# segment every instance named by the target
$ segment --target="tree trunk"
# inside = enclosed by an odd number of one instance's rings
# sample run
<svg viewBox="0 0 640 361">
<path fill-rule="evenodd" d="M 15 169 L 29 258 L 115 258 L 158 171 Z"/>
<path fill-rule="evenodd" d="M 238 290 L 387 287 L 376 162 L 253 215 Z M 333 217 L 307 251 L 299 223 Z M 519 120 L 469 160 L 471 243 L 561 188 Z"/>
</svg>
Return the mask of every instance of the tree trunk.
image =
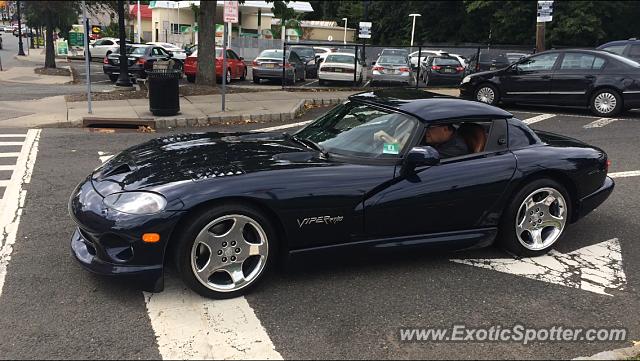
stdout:
<svg viewBox="0 0 640 361">
<path fill-rule="evenodd" d="M 53 34 L 55 30 L 51 20 L 47 18 L 46 29 L 46 45 L 45 64 L 45 68 L 56 68 L 55 57 L 55 47 L 53 38 Z"/>
<path fill-rule="evenodd" d="M 198 26 L 199 26 L 198 43 L 198 64 L 196 76 L 196 84 L 201 85 L 215 86 L 216 82 L 215 65 L 215 21 L 217 1 L 200 1 L 200 10 Z"/>
</svg>

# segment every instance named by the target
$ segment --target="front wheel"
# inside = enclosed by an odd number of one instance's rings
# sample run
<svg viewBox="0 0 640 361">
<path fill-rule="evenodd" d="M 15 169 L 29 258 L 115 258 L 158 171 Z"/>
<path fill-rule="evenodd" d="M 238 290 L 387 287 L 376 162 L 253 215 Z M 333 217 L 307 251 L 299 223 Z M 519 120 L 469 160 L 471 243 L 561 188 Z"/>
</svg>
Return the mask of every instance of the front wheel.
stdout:
<svg viewBox="0 0 640 361">
<path fill-rule="evenodd" d="M 109 74 L 108 76 L 111 82 L 114 83 L 118 80 L 119 76 L 120 75 L 114 74 Z"/>
<path fill-rule="evenodd" d="M 596 115 L 602 117 L 608 117 L 615 116 L 619 114 L 623 108 L 622 100 L 620 96 L 616 91 L 608 89 L 602 89 L 597 91 L 592 95 L 590 103 L 590 107 L 592 112 Z"/>
<path fill-rule="evenodd" d="M 320 80 L 318 82 L 320 86 L 322 86 L 326 85 L 326 81 L 322 79 L 318 79 Z"/>
<path fill-rule="evenodd" d="M 499 240 L 503 247 L 517 256 L 526 257 L 539 256 L 547 253 L 558 241 L 562 236 L 568 224 L 572 210 L 570 195 L 562 185 L 554 180 L 545 178 L 533 181 L 523 187 L 513 198 L 509 206 L 504 213 L 499 232 Z"/>
<path fill-rule="evenodd" d="M 497 105 L 499 100 L 499 96 L 497 88 L 492 85 L 488 84 L 482 84 L 475 90 L 475 100 L 486 104 L 493 105 Z"/>
<path fill-rule="evenodd" d="M 196 215 L 181 233 L 176 254 L 176 265 L 184 282 L 196 292 L 203 296 L 216 299 L 232 298 L 245 294 L 259 282 L 270 267 L 275 256 L 275 233 L 268 219 L 255 209 L 241 204 L 226 204 L 211 208 Z"/>
</svg>

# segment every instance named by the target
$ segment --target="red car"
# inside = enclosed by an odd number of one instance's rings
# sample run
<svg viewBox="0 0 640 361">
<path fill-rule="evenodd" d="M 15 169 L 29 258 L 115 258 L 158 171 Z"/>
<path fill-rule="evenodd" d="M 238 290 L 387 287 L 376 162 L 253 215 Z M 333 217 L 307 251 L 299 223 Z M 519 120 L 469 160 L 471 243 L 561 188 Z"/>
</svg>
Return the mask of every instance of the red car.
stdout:
<svg viewBox="0 0 640 361">
<path fill-rule="evenodd" d="M 226 83 L 230 83 L 234 79 L 246 80 L 247 68 L 243 58 L 238 56 L 233 50 L 227 48 L 227 66 Z M 184 72 L 189 82 L 193 83 L 195 81 L 197 70 L 197 65 L 198 59 L 196 50 L 191 55 L 186 58 L 184 65 Z M 216 47 L 216 77 L 220 82 L 222 78 L 222 65 L 223 61 L 222 54 L 222 49 Z"/>
</svg>

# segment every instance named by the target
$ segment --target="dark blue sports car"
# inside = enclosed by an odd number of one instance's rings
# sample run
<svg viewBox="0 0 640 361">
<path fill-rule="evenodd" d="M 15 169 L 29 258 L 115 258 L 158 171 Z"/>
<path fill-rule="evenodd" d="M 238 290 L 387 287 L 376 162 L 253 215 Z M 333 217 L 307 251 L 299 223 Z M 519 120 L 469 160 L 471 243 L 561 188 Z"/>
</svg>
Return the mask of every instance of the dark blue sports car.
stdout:
<svg viewBox="0 0 640 361">
<path fill-rule="evenodd" d="M 394 89 L 356 94 L 295 134 L 253 133 L 201 133 L 167 136 L 127 149 L 98 168 L 74 190 L 70 200 L 70 213 L 78 226 L 71 240 L 73 254 L 84 267 L 99 274 L 125 276 L 143 281 L 145 290 L 161 291 L 163 287 L 163 267 L 172 258 L 185 283 L 205 297 L 226 298 L 241 295 L 257 284 L 276 260 L 308 252 L 346 247 L 392 250 L 401 247 L 435 247 L 459 250 L 491 245 L 495 240 L 515 255 L 528 256 L 543 255 L 559 241 L 568 226 L 601 204 L 614 189 L 614 181 L 607 176 L 609 159 L 603 150 L 564 136 L 532 130 L 509 113 L 493 106 L 414 90 Z"/>
</svg>

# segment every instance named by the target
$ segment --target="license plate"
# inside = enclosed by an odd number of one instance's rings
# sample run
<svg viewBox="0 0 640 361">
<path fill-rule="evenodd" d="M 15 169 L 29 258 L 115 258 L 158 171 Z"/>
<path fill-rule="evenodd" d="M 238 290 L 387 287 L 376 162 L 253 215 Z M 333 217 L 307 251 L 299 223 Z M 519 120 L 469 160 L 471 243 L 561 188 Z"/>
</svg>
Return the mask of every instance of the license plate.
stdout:
<svg viewBox="0 0 640 361">
<path fill-rule="evenodd" d="M 117 65 L 119 64 L 119 60 L 113 60 L 113 63 Z"/>
<path fill-rule="evenodd" d="M 265 64 L 265 68 L 274 68 L 275 66 L 275 64 Z"/>
<path fill-rule="evenodd" d="M 452 69 L 445 69 L 444 72 L 447 73 L 452 73 L 455 71 Z"/>
</svg>

